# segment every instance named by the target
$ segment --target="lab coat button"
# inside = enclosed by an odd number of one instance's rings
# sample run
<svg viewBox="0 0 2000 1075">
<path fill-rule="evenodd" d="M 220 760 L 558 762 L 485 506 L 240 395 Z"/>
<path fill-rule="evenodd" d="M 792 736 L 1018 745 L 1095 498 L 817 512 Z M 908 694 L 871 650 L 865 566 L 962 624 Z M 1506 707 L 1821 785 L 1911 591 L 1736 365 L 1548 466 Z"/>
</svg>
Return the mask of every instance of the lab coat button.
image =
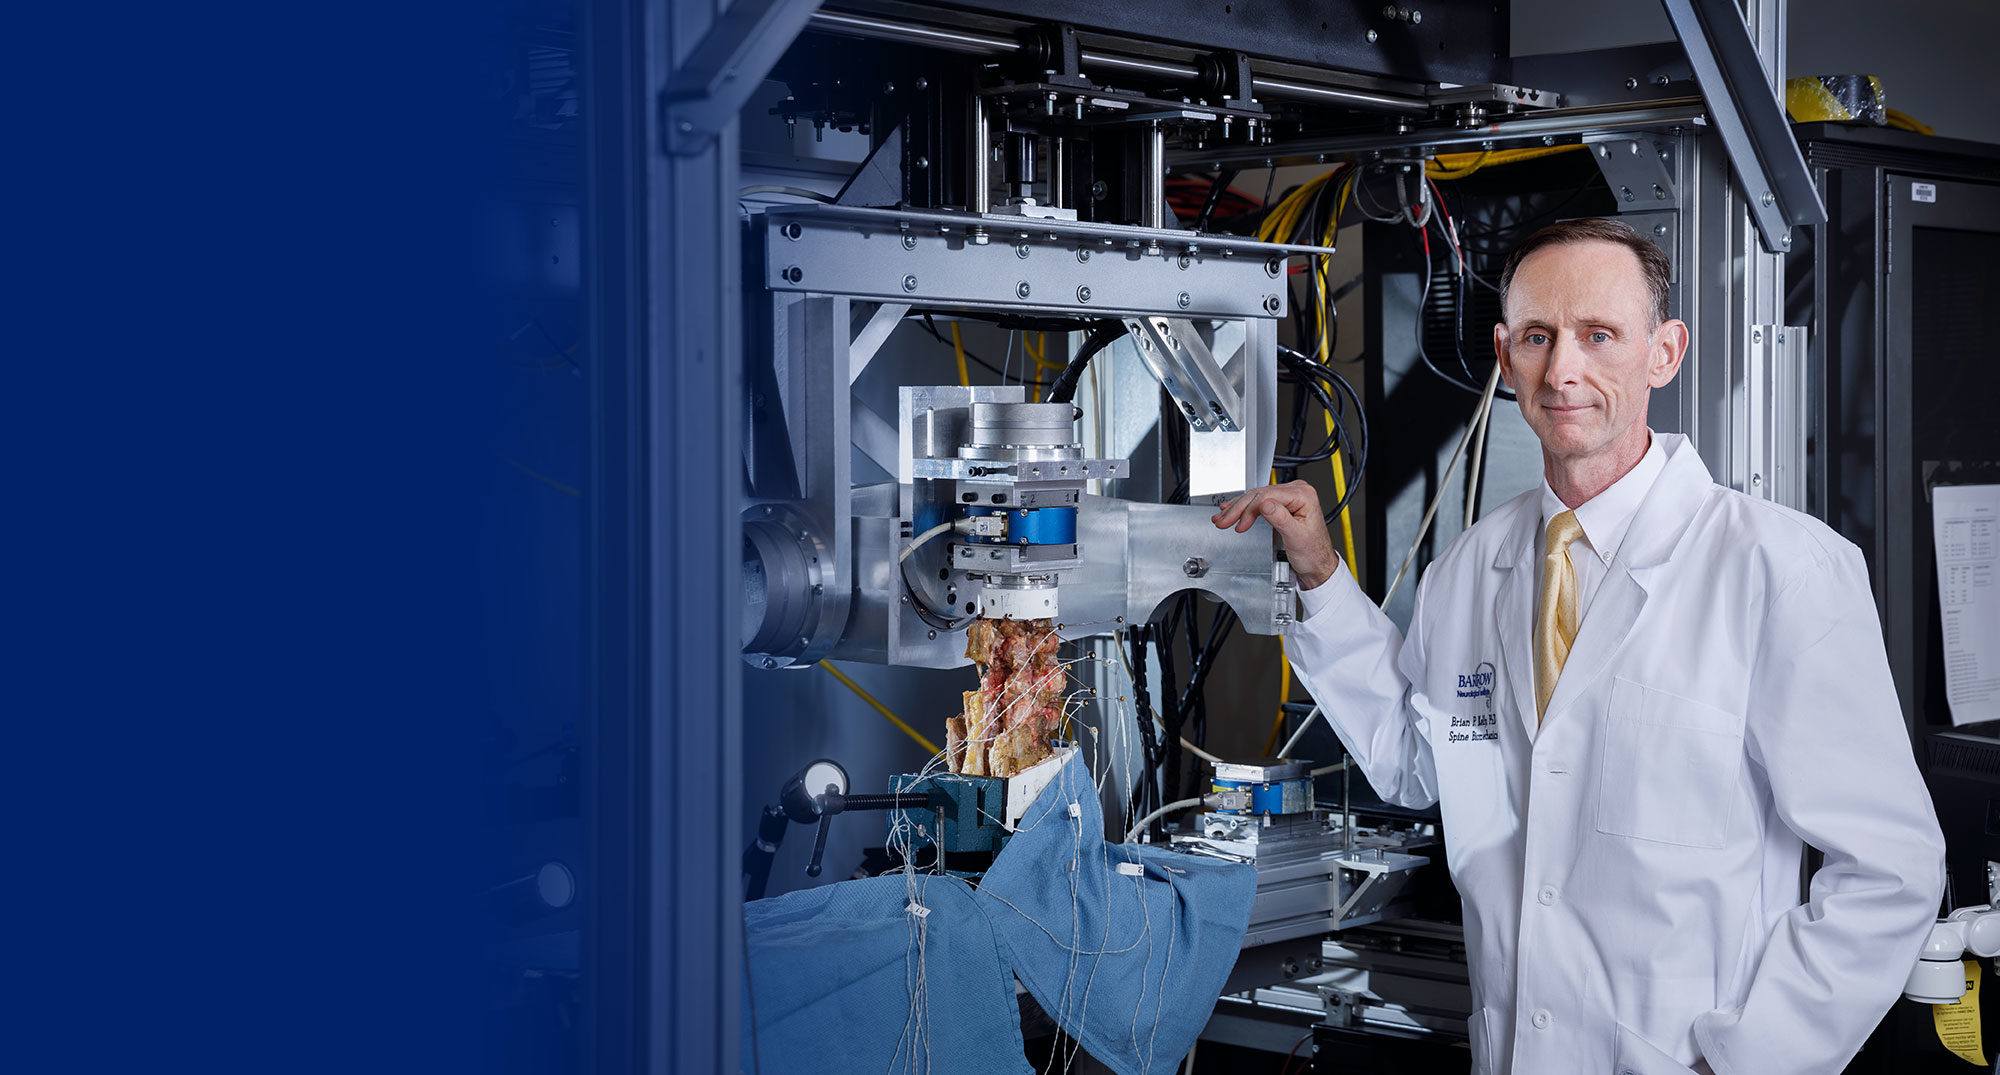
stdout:
<svg viewBox="0 0 2000 1075">
<path fill-rule="evenodd" d="M 1547 1028 L 1551 1021 L 1551 1014 L 1545 1009 L 1534 1012 L 1531 1020 L 1534 1027 L 1539 1030 Z"/>
<path fill-rule="evenodd" d="M 1540 903 L 1546 906 L 1553 905 L 1556 901 L 1558 897 L 1557 890 L 1552 886 L 1543 886 L 1538 893 L 1538 898 Z"/>
</svg>

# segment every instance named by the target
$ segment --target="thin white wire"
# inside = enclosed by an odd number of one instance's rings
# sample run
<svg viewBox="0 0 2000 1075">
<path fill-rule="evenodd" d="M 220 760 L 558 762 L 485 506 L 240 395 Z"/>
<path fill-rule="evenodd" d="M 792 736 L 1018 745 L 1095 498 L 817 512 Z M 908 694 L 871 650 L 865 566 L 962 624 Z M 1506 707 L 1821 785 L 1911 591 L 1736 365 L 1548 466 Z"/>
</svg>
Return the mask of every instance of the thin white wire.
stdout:
<svg viewBox="0 0 2000 1075">
<path fill-rule="evenodd" d="M 1491 406 L 1482 407 L 1478 420 L 1479 430 L 1475 439 L 1468 477 L 1468 482 L 1463 519 L 1463 529 L 1470 529 L 1474 522 L 1474 510 L 1478 497 L 1483 470 L 1483 460 L 1491 426 Z"/>
<path fill-rule="evenodd" d="M 948 520 L 930 528 L 919 535 L 906 547 L 899 554 L 899 563 L 907 560 L 917 549 L 928 541 L 953 528 L 953 522 Z"/>
<path fill-rule="evenodd" d="M 1457 464 L 1484 415 L 1491 407 L 1499 381 L 1500 367 L 1496 362 L 1486 382 L 1473 421 L 1469 423 L 1455 448 L 1439 481 L 1438 490 L 1431 500 L 1412 543 L 1382 601 L 1382 606 L 1386 607 L 1395 594 L 1421 546 L 1456 470 Z"/>
</svg>

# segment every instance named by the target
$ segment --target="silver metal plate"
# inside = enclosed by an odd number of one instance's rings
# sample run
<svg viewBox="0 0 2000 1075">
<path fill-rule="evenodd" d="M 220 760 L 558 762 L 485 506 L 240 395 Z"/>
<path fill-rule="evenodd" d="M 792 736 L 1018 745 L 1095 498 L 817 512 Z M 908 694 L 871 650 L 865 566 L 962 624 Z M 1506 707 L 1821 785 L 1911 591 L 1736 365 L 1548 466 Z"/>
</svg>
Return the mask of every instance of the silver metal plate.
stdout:
<svg viewBox="0 0 2000 1075">
<path fill-rule="evenodd" d="M 865 297 L 885 302 L 1119 316 L 1137 314 L 1229 319 L 1284 317 L 1288 308 L 1285 259 L 1321 248 L 1270 244 L 1159 229 L 1001 216 L 829 206 L 806 206 L 766 211 L 766 283 L 772 290 Z"/>
</svg>

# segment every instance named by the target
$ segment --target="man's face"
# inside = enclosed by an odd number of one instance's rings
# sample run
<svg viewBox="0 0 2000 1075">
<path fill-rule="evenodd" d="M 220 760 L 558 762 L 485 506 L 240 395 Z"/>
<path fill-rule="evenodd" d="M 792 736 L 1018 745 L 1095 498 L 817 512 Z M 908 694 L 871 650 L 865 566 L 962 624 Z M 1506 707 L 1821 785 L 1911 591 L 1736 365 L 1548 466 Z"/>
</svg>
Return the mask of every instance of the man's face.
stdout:
<svg viewBox="0 0 2000 1075">
<path fill-rule="evenodd" d="M 1671 382 L 1687 346 L 1687 327 L 1677 319 L 1654 325 L 1650 295 L 1637 255 L 1612 242 L 1587 241 L 1542 247 L 1520 263 L 1507 294 L 1506 322 L 1495 326 L 1495 345 L 1505 383 L 1516 393 L 1523 416 L 1551 457 L 1564 460 L 1587 458 L 1612 449 L 1644 429 L 1650 391 Z"/>
</svg>

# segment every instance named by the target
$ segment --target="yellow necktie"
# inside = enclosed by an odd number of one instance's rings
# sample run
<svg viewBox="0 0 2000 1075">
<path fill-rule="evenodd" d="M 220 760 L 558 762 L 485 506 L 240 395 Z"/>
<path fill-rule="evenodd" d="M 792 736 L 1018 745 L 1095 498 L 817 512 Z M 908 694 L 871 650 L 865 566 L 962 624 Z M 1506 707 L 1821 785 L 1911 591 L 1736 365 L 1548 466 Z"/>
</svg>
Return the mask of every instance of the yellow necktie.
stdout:
<svg viewBox="0 0 2000 1075">
<path fill-rule="evenodd" d="M 1546 710 L 1578 629 L 1578 586 L 1574 568 L 1569 558 L 1569 546 L 1584 533 L 1574 511 L 1565 511 L 1551 519 L 1546 533 L 1541 574 L 1541 593 L 1534 638 L 1534 654 L 1538 725 Z"/>
</svg>

